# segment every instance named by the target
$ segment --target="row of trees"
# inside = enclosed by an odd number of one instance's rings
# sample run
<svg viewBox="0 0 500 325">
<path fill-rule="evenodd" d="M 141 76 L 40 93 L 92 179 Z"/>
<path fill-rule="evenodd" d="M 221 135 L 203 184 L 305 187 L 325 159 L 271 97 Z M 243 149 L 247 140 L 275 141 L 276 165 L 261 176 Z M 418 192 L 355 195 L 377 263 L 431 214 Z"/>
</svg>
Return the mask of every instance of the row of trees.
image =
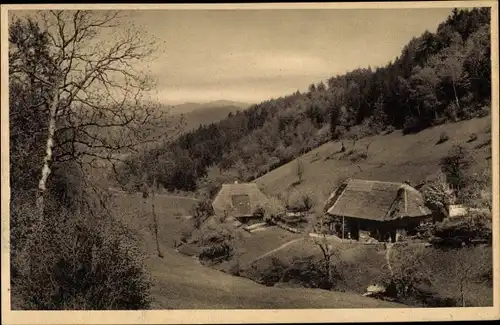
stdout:
<svg viewBox="0 0 500 325">
<path fill-rule="evenodd" d="M 145 154 L 131 157 L 129 166 L 123 166 L 120 171 L 121 183 L 136 186 L 142 160 L 161 166 L 158 172 L 158 183 L 171 190 L 177 189 L 191 191 L 230 179 L 251 180 L 285 163 L 331 139 L 348 138 L 354 139 L 394 128 L 402 129 L 406 132 L 415 132 L 431 125 L 488 114 L 491 97 L 490 28 L 490 8 L 476 8 L 471 10 L 453 10 L 448 19 L 439 26 L 436 33 L 426 32 L 417 38 L 413 38 L 403 49 L 401 55 L 384 67 L 359 69 L 331 78 L 325 83 L 311 84 L 308 91 L 266 101 L 234 114 L 219 122 L 201 126 L 196 130 L 183 135 L 173 143 L 165 144 Z"/>
</svg>

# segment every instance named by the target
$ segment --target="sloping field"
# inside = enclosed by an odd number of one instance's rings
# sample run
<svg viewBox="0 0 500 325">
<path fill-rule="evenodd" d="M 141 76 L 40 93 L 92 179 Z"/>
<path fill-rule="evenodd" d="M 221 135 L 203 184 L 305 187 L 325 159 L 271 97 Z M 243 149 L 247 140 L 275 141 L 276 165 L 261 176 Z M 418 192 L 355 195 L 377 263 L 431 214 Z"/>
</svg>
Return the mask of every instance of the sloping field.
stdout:
<svg viewBox="0 0 500 325">
<path fill-rule="evenodd" d="M 237 243 L 237 249 L 239 254 L 238 259 L 241 266 L 245 265 L 255 258 L 272 250 L 286 243 L 301 237 L 301 235 L 295 234 L 287 231 L 275 226 L 269 227 L 264 231 L 252 233 L 247 236 L 243 237 L 241 241 Z"/>
<path fill-rule="evenodd" d="M 248 279 L 233 276 L 202 266 L 195 260 L 175 252 L 172 246 L 175 237 L 179 235 L 189 222 L 180 217 L 175 217 L 174 213 L 180 214 L 182 209 L 189 209 L 188 202 L 175 202 L 182 199 L 170 199 L 166 198 L 155 206 L 160 222 L 160 230 L 161 248 L 164 258 L 156 257 L 156 248 L 151 231 L 148 226 L 150 218 L 149 212 L 150 206 L 142 197 L 134 196 L 119 195 L 114 198 L 115 206 L 113 210 L 131 227 L 141 234 L 143 247 L 149 254 L 146 263 L 154 281 L 153 294 L 154 302 L 153 309 L 192 309 L 215 308 L 277 308 L 281 309 L 292 308 L 380 308 L 405 307 L 401 305 L 364 297 L 354 294 L 311 289 L 287 289 L 267 287 L 258 284 Z"/>
<path fill-rule="evenodd" d="M 264 192 L 275 195 L 285 192 L 293 188 L 298 191 L 311 192 L 315 195 L 318 202 L 323 202 L 332 190 L 343 180 L 349 177 L 385 181 L 392 181 L 399 182 L 408 180 L 416 185 L 422 183 L 426 178 L 440 170 L 439 161 L 447 155 L 452 146 L 460 144 L 473 151 L 478 162 L 483 162 L 476 167 L 481 169 L 487 164 L 491 164 L 491 136 L 489 132 L 491 124 L 490 116 L 462 122 L 442 125 L 427 129 L 419 133 L 404 135 L 399 131 L 384 135 L 379 135 L 360 139 L 355 145 L 355 153 L 349 156 L 342 157 L 345 153 L 340 153 L 341 141 L 329 142 L 315 149 L 300 157 L 304 167 L 303 182 L 295 186 L 291 185 L 297 180 L 296 171 L 298 161 L 294 160 L 264 175 L 256 180 Z M 356 162 L 349 160 L 354 156 L 365 151 L 369 143 L 367 158 Z M 437 144 L 442 132 L 448 134 L 449 140 L 441 144 Z M 352 149 L 353 141 L 345 140 L 346 154 Z M 469 142 L 470 137 L 474 132 L 478 139 Z"/>
<path fill-rule="evenodd" d="M 343 278 L 337 287 L 349 292 L 363 293 L 369 285 L 379 283 L 383 278 L 388 276 L 385 257 L 386 251 L 382 245 L 367 245 L 356 243 L 345 243 L 332 241 L 331 244 L 338 249 L 340 253 L 339 258 L 332 257 L 332 261 L 339 269 Z M 423 264 L 427 271 L 431 274 L 432 288 L 442 298 L 453 298 L 460 303 L 460 281 L 464 274 L 462 270 L 475 263 L 484 262 L 483 257 L 488 254 L 492 254 L 491 247 L 484 247 L 478 246 L 462 252 L 451 250 L 442 250 L 434 248 L 427 248 Z M 321 259 L 321 252 L 318 246 L 314 245 L 313 240 L 304 240 L 295 242 L 271 255 L 264 257 L 256 262 L 257 269 L 264 270 L 270 266 L 273 257 L 287 264 L 301 257 L 313 256 Z M 466 278 L 466 298 L 468 306 L 493 306 L 493 290 L 488 284 L 476 282 L 478 279 Z M 251 277 L 253 273 L 246 273 Z"/>
</svg>

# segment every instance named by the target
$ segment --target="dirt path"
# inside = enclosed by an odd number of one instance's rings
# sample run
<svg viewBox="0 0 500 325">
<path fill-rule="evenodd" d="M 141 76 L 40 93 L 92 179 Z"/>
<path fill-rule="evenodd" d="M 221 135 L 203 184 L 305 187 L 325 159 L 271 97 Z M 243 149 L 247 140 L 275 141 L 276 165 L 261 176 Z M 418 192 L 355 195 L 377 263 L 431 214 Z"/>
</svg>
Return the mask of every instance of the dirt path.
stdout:
<svg viewBox="0 0 500 325">
<path fill-rule="evenodd" d="M 285 243 L 282 245 L 274 249 L 251 260 L 248 264 L 250 265 L 256 261 L 272 254 L 292 244 L 301 240 L 303 240 L 303 238 L 299 238 L 295 239 Z"/>
</svg>

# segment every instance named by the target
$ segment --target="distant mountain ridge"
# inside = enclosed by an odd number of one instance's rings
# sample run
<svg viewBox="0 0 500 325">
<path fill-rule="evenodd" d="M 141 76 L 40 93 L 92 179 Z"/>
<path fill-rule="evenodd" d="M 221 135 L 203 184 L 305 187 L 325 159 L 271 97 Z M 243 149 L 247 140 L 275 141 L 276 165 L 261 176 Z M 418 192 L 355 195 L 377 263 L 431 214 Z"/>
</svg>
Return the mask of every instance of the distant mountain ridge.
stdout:
<svg viewBox="0 0 500 325">
<path fill-rule="evenodd" d="M 188 102 L 176 105 L 171 105 L 170 112 L 173 114 L 186 114 L 195 111 L 210 109 L 210 110 L 214 111 L 218 109 L 224 110 L 228 113 L 232 110 L 239 110 L 248 108 L 252 104 L 248 103 L 226 100 L 215 100 L 217 101 L 205 102 L 207 103 Z"/>
<path fill-rule="evenodd" d="M 184 115 L 184 120 L 185 124 L 184 131 L 188 132 L 199 127 L 201 125 L 207 125 L 224 119 L 228 117 L 228 114 L 247 109 L 251 104 L 226 100 L 219 100 L 206 103 L 199 103 L 189 102 L 173 106 L 169 108 L 169 114 L 175 117 L 176 116 Z"/>
</svg>

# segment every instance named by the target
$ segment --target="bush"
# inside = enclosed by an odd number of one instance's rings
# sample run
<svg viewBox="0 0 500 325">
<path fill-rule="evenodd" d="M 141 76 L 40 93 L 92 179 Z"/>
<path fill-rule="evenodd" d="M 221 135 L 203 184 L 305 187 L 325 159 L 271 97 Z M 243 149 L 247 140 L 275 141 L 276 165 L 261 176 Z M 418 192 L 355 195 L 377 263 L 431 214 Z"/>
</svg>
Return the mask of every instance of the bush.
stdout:
<svg viewBox="0 0 500 325">
<path fill-rule="evenodd" d="M 451 243 L 453 240 L 463 242 L 467 244 L 476 239 L 485 240 L 491 243 L 492 234 L 491 230 L 491 215 L 486 212 L 473 212 L 468 212 L 468 215 L 462 218 L 452 219 L 446 219 L 442 222 L 435 224 L 431 231 L 433 235 L 444 240 L 442 244 Z"/>
<path fill-rule="evenodd" d="M 304 257 L 306 258 L 295 259 L 289 267 L 284 272 L 281 281 L 284 282 L 290 282 L 300 284 L 300 286 L 308 288 L 318 288 L 328 290 L 332 289 L 334 285 L 334 281 L 338 278 L 338 274 L 334 279 L 329 279 L 327 269 L 323 261 L 314 261 L 312 257 Z"/>
<path fill-rule="evenodd" d="M 231 245 L 226 242 L 216 243 L 201 248 L 201 252 L 198 256 L 199 259 L 205 262 L 209 262 L 214 264 L 219 263 L 225 260 L 229 260 L 233 253 L 233 249 Z"/>
<path fill-rule="evenodd" d="M 274 224 L 278 221 L 282 219 L 282 217 L 286 215 L 286 210 L 280 199 L 274 197 L 270 197 L 268 201 L 265 205 L 261 207 L 261 206 L 257 207 L 255 214 L 262 217 L 263 220 L 270 225 Z"/>
<path fill-rule="evenodd" d="M 334 133 L 332 135 L 332 139 L 335 140 L 341 139 L 344 138 L 345 133 L 347 132 L 345 127 L 343 126 L 337 126 L 335 129 Z"/>
<path fill-rule="evenodd" d="M 473 133 L 469 135 L 469 140 L 467 141 L 468 143 L 476 141 L 478 138 L 477 134 L 475 133 Z"/>
<path fill-rule="evenodd" d="M 481 118 L 487 116 L 491 114 L 491 107 L 489 106 L 483 106 L 477 113 L 477 117 Z"/>
<path fill-rule="evenodd" d="M 204 221 L 214 214 L 213 208 L 210 201 L 208 200 L 203 200 L 198 203 L 191 209 L 191 213 L 193 217 L 194 226 L 195 228 L 199 228 Z"/>
<path fill-rule="evenodd" d="M 223 227 L 218 227 L 216 228 L 210 228 L 206 229 L 202 232 L 200 237 L 199 242 L 201 246 L 201 250 L 198 257 L 201 261 L 207 263 L 216 264 L 230 259 L 234 253 L 233 244 L 234 235 L 227 229 Z"/>
<path fill-rule="evenodd" d="M 388 125 L 386 128 L 384 133 L 385 135 L 390 134 L 396 130 L 396 128 L 392 125 Z"/>
<path fill-rule="evenodd" d="M 429 206 L 435 210 L 439 210 L 445 208 L 449 205 L 455 203 L 456 199 L 455 194 L 453 190 L 449 185 L 446 180 L 446 175 L 440 172 L 435 179 L 428 184 L 425 185 L 422 191 L 425 203 Z"/>
<path fill-rule="evenodd" d="M 441 160 L 440 164 L 442 170 L 446 176 L 448 183 L 455 189 L 462 189 L 467 185 L 469 178 L 468 174 L 468 170 L 474 162 L 473 156 L 471 154 L 467 149 L 459 145 L 455 145 L 450 151 L 448 155 Z"/>
<path fill-rule="evenodd" d="M 306 212 L 310 211 L 313 207 L 314 205 L 314 201 L 312 195 L 308 193 L 294 192 L 292 192 L 288 198 L 286 206 L 287 209 L 294 212 Z"/>
<path fill-rule="evenodd" d="M 68 213 L 64 210 L 48 210 L 40 226 L 34 232 L 20 231 L 19 227 L 29 230 L 27 220 L 34 220 L 35 212 L 34 205 L 26 204 L 14 204 L 12 212 L 13 237 L 12 274 L 11 281 L 13 298 L 20 309 L 55 310 L 83 309 L 87 310 L 146 309 L 150 303 L 150 291 L 151 283 L 149 275 L 143 265 L 143 254 L 138 248 L 138 239 L 124 226 L 100 210 L 82 214 Z"/>
<path fill-rule="evenodd" d="M 403 133 L 404 135 L 408 134 L 417 133 L 423 130 L 426 126 L 420 119 L 412 116 L 408 116 L 405 120 L 403 127 Z"/>
<path fill-rule="evenodd" d="M 386 289 L 386 294 L 391 297 L 396 298 L 400 301 L 404 299 L 415 298 L 421 291 L 421 285 L 430 285 L 431 273 L 430 275 L 429 268 L 423 263 L 423 257 L 425 253 L 422 248 L 415 249 L 411 247 L 400 247 L 402 248 L 392 250 L 393 252 L 390 257 L 390 273 L 384 282 Z"/>
<path fill-rule="evenodd" d="M 447 133 L 446 132 L 442 132 L 440 135 L 439 139 L 436 144 L 441 144 L 449 140 L 449 137 Z"/>
<path fill-rule="evenodd" d="M 354 163 L 362 160 L 366 160 L 368 157 L 368 156 L 367 152 L 363 152 L 359 153 L 359 152 L 350 157 L 350 161 Z"/>
<path fill-rule="evenodd" d="M 287 283 L 301 286 L 307 288 L 319 288 L 329 290 L 333 288 L 335 284 L 340 278 L 340 274 L 336 272 L 334 278 L 330 280 L 328 276 L 328 272 L 323 260 L 319 261 L 310 256 L 307 257 L 298 257 L 294 258 L 290 265 L 274 257 L 269 261 L 269 265 L 261 266 L 259 270 L 256 264 L 252 265 L 252 270 L 254 274 L 250 276 L 258 282 L 267 286 L 273 286 L 278 283 Z"/>
<path fill-rule="evenodd" d="M 252 265 L 252 271 L 256 273 L 255 277 L 256 277 L 257 282 L 267 286 L 273 286 L 277 283 L 280 282 L 288 266 L 280 260 L 272 256 L 271 261 L 271 265 L 265 268 L 264 270 L 260 271 L 257 269 L 257 265 L 255 264 Z"/>
</svg>

